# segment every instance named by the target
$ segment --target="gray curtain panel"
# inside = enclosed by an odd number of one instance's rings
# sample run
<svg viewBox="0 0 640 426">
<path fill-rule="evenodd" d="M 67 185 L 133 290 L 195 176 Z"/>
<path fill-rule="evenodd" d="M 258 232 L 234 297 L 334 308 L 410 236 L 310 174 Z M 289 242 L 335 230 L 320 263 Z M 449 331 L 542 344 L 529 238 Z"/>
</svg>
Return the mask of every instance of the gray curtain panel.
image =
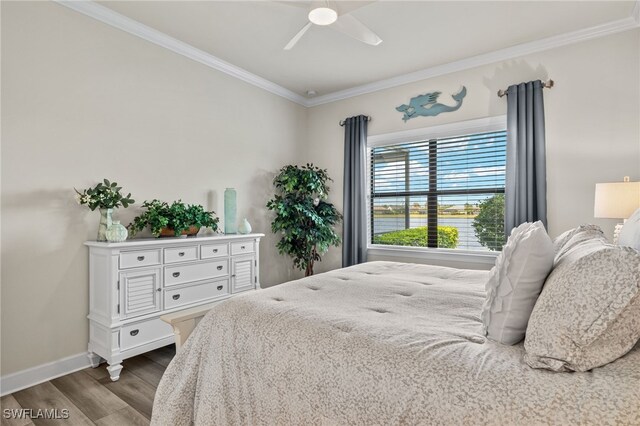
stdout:
<svg viewBox="0 0 640 426">
<path fill-rule="evenodd" d="M 505 204 L 505 232 L 508 236 L 512 229 L 525 222 L 541 221 L 547 227 L 546 175 L 545 129 L 543 91 L 543 83 L 539 80 L 510 86 L 507 91 L 508 101 L 507 124 L 506 175 Z"/>
<path fill-rule="evenodd" d="M 342 267 L 355 265 L 366 261 L 367 228 L 366 199 L 366 146 L 368 117 L 361 115 L 345 119 L 344 125 L 345 132 L 344 151 L 343 222 L 343 244 Z"/>
</svg>

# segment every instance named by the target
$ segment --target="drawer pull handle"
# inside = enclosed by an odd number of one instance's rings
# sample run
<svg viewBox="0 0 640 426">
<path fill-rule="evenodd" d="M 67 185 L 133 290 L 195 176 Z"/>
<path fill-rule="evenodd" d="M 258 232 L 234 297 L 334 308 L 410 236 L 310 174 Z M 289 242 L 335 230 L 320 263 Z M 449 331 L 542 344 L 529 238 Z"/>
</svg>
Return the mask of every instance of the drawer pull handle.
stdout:
<svg viewBox="0 0 640 426">
<path fill-rule="evenodd" d="M 217 290 L 219 291 L 223 289 L 223 286 L 221 285 L 219 286 L 217 286 Z"/>
<path fill-rule="evenodd" d="M 245 248 L 244 244 L 242 247 L 241 245 L 241 249 L 244 250 Z"/>
<path fill-rule="evenodd" d="M 130 333 L 131 336 L 135 336 L 139 333 L 139 329 L 135 329 L 136 330 L 132 330 Z"/>
<path fill-rule="evenodd" d="M 185 252 L 180 252 L 178 253 L 179 257 L 183 257 L 185 254 Z"/>
<path fill-rule="evenodd" d="M 173 301 L 174 300 L 178 300 L 180 298 L 180 294 L 176 294 L 172 296 Z"/>
<path fill-rule="evenodd" d="M 219 266 L 217 266 L 217 270 L 222 270 L 223 268 L 223 266 L 221 265 Z"/>
<path fill-rule="evenodd" d="M 160 288 L 159 288 L 155 291 L 160 292 L 163 290 Z"/>
<path fill-rule="evenodd" d="M 176 278 L 180 276 L 180 272 L 175 272 L 171 275 Z"/>
<path fill-rule="evenodd" d="M 213 249 L 213 253 L 217 253 L 218 251 L 218 249 Z"/>
<path fill-rule="evenodd" d="M 143 261 L 145 258 L 145 256 L 138 256 L 137 259 L 139 261 Z"/>
</svg>

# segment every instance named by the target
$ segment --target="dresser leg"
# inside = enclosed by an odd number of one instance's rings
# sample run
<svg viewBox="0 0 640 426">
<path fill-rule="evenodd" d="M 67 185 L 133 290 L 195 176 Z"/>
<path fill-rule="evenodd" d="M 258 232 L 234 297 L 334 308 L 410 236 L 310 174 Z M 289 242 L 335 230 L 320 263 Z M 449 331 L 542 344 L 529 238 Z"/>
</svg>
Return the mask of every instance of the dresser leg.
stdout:
<svg viewBox="0 0 640 426">
<path fill-rule="evenodd" d="M 101 357 L 98 355 L 92 352 L 88 352 L 88 355 L 87 355 L 89 359 L 91 367 L 94 368 L 98 367 L 101 361 Z"/>
<path fill-rule="evenodd" d="M 119 379 L 121 370 L 123 369 L 123 367 L 121 363 L 117 363 L 119 364 L 114 364 L 107 366 L 107 369 L 110 375 L 110 377 L 112 381 L 116 381 Z"/>
</svg>

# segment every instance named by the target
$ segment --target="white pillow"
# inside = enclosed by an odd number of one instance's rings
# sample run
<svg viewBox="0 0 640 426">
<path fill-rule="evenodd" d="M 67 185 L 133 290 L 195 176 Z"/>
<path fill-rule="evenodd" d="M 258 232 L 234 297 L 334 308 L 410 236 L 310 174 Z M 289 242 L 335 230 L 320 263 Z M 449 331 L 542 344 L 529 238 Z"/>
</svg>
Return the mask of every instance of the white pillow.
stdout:
<svg viewBox="0 0 640 426">
<path fill-rule="evenodd" d="M 553 267 L 554 259 L 554 246 L 541 221 L 533 223 L 525 223 L 514 229 L 498 258 L 486 285 L 487 297 L 481 315 L 485 335 L 492 340 L 505 344 L 512 345 L 518 343 L 524 338 L 529 318 L 546 279 Z"/>
<path fill-rule="evenodd" d="M 624 224 L 620 232 L 618 239 L 618 245 L 623 246 L 631 247 L 635 249 L 640 251 L 640 209 L 637 209 L 632 215 Z"/>
</svg>

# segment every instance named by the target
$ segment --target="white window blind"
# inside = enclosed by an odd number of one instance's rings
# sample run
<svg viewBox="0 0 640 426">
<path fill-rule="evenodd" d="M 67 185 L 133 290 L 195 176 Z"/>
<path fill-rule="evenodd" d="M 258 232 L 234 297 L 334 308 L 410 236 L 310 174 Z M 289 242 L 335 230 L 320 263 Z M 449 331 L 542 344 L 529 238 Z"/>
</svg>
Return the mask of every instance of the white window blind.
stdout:
<svg viewBox="0 0 640 426">
<path fill-rule="evenodd" d="M 370 169 L 371 182 L 370 215 L 371 242 L 376 244 L 472 250 L 500 250 L 504 242 L 504 202 L 506 143 L 506 130 L 486 132 L 377 147 L 371 148 Z"/>
</svg>

